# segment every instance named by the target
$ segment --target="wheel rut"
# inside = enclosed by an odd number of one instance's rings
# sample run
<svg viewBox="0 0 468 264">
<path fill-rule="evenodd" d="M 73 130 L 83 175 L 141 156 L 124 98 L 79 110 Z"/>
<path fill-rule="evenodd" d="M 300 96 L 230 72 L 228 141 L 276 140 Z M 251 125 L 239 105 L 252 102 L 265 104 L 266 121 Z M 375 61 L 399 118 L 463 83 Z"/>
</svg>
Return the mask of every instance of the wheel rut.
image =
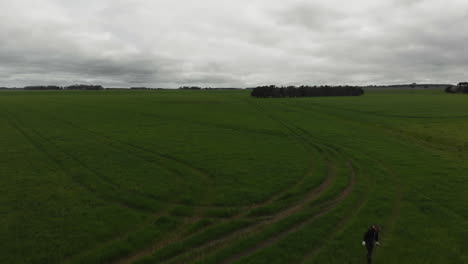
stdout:
<svg viewBox="0 0 468 264">
<path fill-rule="evenodd" d="M 107 137 L 105 138 L 111 142 L 125 144 L 132 147 L 164 157 L 170 159 L 175 160 L 180 163 L 184 162 L 182 161 L 174 159 L 167 155 L 163 155 L 159 153 L 156 153 L 145 148 L 124 142 L 112 140 L 112 139 Z M 278 196 L 274 196 L 263 203 L 260 203 L 250 207 L 249 210 L 254 209 L 272 202 L 279 197 L 280 193 Z M 208 206 L 198 205 L 196 206 L 184 204 L 175 204 L 180 205 L 196 207 L 205 208 L 224 208 L 223 206 L 217 207 L 219 206 Z M 88 170 L 95 174 L 99 174 L 97 172 L 86 166 L 74 156 L 72 158 L 81 165 Z M 105 242 L 104 245 L 110 244 L 115 241 L 122 240 L 126 237 L 122 235 L 122 237 Z M 33 131 L 44 140 L 48 141 L 49 143 L 54 144 L 49 139 L 45 138 L 41 135 L 40 135 L 38 131 Z M 240 218 L 246 214 L 240 214 L 234 218 Z M 93 189 L 92 192 L 97 194 L 97 191 Z M 132 207 L 129 205 L 123 205 L 126 207 Z M 62 149 L 61 151 L 68 155 L 72 154 L 65 153 Z M 88 131 L 89 133 L 93 133 L 92 131 Z M 190 165 L 185 163 L 183 164 L 190 166 Z M 111 181 L 109 184 L 113 184 Z M 102 135 L 97 135 L 102 137 Z M 114 187 L 119 187 L 115 185 Z M 199 173 L 198 169 L 196 169 Z"/>
<path fill-rule="evenodd" d="M 54 156 L 49 153 L 41 144 L 34 140 L 32 136 L 24 130 L 18 125 L 18 121 L 13 121 L 12 118 L 5 115 L 5 117 L 12 127 L 16 129 L 20 134 L 24 136 L 26 140 L 30 142 L 37 150 L 43 153 L 65 174 L 71 176 L 71 178 L 76 184 L 94 195 L 99 198 L 105 201 L 119 206 L 123 208 L 134 210 L 145 211 L 146 209 L 136 205 L 120 199 L 118 199 L 112 195 L 105 194 L 100 192 L 96 189 L 90 185 L 81 180 L 77 175 L 71 175 L 70 174 L 63 162 L 58 159 Z M 115 185 L 102 178 L 98 175 L 96 175 L 99 179 L 103 180 L 103 184 L 108 184 L 110 189 L 115 189 Z M 76 160 L 76 158 L 58 148 L 58 149 L 72 160 L 76 162 L 83 167 L 82 163 Z M 46 141 L 48 140 L 37 133 L 38 132 L 31 127 L 31 131 L 35 133 L 35 135 Z M 85 165 L 84 169 L 89 170 Z M 52 146 L 56 147 L 55 145 Z"/>
<path fill-rule="evenodd" d="M 350 221 L 350 220 L 358 215 L 358 214 L 367 203 L 368 201 L 368 196 L 367 194 L 364 198 L 359 201 L 357 207 L 353 209 L 351 213 L 342 218 L 336 226 L 338 226 L 323 240 L 328 241 L 329 241 L 335 238 L 344 231 L 347 225 Z M 312 260 L 318 253 L 326 247 L 326 244 L 321 244 L 320 246 L 312 249 L 309 253 L 304 256 L 301 262 L 302 263 L 307 263 L 307 262 Z"/>
<path fill-rule="evenodd" d="M 181 163 L 186 166 L 192 166 L 185 162 L 167 155 L 162 154 L 134 144 L 113 139 L 109 137 L 95 132 L 85 128 L 80 127 L 72 123 L 65 120 L 59 120 L 71 126 L 85 131 L 94 135 L 105 139 L 111 142 L 125 145 L 139 150 L 157 155 L 157 156 L 169 159 L 173 161 Z M 278 198 L 274 196 L 270 199 L 269 199 L 264 203 L 254 205 L 249 208 L 246 213 L 242 213 L 230 218 L 229 220 L 241 218 L 249 212 L 254 209 L 273 202 L 273 201 Z M 197 168 L 194 169 L 198 172 L 205 173 Z M 147 253 L 152 251 L 148 249 L 143 252 Z M 196 207 L 197 206 L 187 205 L 188 206 Z M 206 208 L 210 208 L 207 205 Z M 137 254 L 139 256 L 143 254 Z"/>
<path fill-rule="evenodd" d="M 272 217 L 258 222 L 243 229 L 239 230 L 219 239 L 209 241 L 206 243 L 196 248 L 192 249 L 192 251 L 199 251 L 217 249 L 226 245 L 229 241 L 252 234 L 253 232 L 257 232 L 269 226 L 297 213 L 311 202 L 315 200 L 327 190 L 336 179 L 334 164 L 329 166 L 328 177 L 322 184 L 311 191 L 298 203 L 277 213 Z M 162 261 L 165 263 L 185 263 L 185 261 L 172 261 L 182 256 L 181 255 L 177 255 Z M 194 262 L 198 258 L 190 257 L 190 261 Z M 346 190 L 339 194 L 340 196 L 349 191 Z M 319 204 L 316 206 L 320 206 L 324 204 Z"/>
<path fill-rule="evenodd" d="M 156 220 L 166 215 L 166 211 L 162 211 L 154 214 L 148 217 L 144 222 L 137 225 L 129 230 L 126 231 L 122 234 L 112 238 L 99 244 L 98 245 L 75 254 L 68 257 L 63 260 L 63 263 L 75 263 L 74 261 L 78 260 L 84 257 L 94 251 L 102 249 L 129 238 L 132 233 L 140 231 L 146 227 L 150 225 Z"/>
<path fill-rule="evenodd" d="M 169 171 L 176 175 L 181 175 L 180 171 L 173 167 L 181 167 L 195 175 L 199 175 L 203 180 L 205 184 L 209 184 L 213 177 L 206 171 L 196 167 L 186 161 L 167 154 L 132 143 L 112 138 L 108 136 L 86 128 L 81 127 L 70 121 L 61 119 L 56 117 L 52 117 L 57 121 L 101 139 L 106 141 L 109 145 L 112 148 L 123 153 L 130 154 L 138 158 L 147 162 L 152 163 Z M 170 202 L 170 204 L 188 206 L 197 206 L 197 205 L 181 203 Z M 207 205 L 198 205 L 202 207 L 210 208 L 208 207 L 218 208 L 223 206 Z M 177 166 L 170 166 L 164 165 L 168 162 Z M 149 154 L 150 156 L 141 154 L 140 152 Z M 156 197 L 148 195 L 153 199 L 157 199 Z M 127 149 L 121 148 L 126 145 Z M 128 148 L 133 149 L 130 153 Z"/>
<path fill-rule="evenodd" d="M 333 183 L 334 179 L 328 177 L 321 185 L 316 188 L 297 204 L 293 206 L 281 211 L 270 219 L 265 220 L 259 223 L 262 227 L 279 221 L 300 211 L 307 203 L 316 199 Z M 150 255 L 160 249 L 175 242 L 179 241 L 182 237 L 175 235 L 174 236 L 159 242 L 153 245 L 149 248 L 143 251 L 138 252 L 129 258 L 117 261 L 116 263 L 130 263 L 143 257 Z M 192 166 L 191 165 L 173 157 L 172 156 L 161 153 L 131 143 L 113 139 L 104 135 L 97 134 L 92 131 L 88 131 L 106 139 L 106 140 L 133 148 L 145 152 L 154 154 L 161 158 L 170 160 L 185 167 Z M 310 147 L 323 153 L 324 152 L 324 148 L 310 141 L 303 132 L 287 123 L 282 122 L 283 126 L 287 128 L 287 129 L 294 138 Z M 199 248 L 207 248 L 247 233 L 253 230 L 257 225 L 252 226 L 233 233 L 222 239 L 212 241 L 208 244 Z M 319 213 L 316 217 L 319 217 L 327 212 L 326 210 L 333 206 L 333 204 L 343 199 L 348 195 L 352 188 L 349 185 L 345 190 L 328 205 L 327 204 L 323 212 Z M 250 211 L 263 205 L 273 203 L 278 197 L 272 197 L 264 203 L 254 205 L 249 207 L 247 211 Z M 193 217 L 187 220 L 186 224 L 194 223 L 198 221 L 199 217 Z M 282 238 L 280 233 L 279 238 L 274 238 L 270 241 L 265 243 L 265 247 Z M 240 213 L 230 219 L 235 219 L 244 217 L 248 213 Z M 189 167 L 196 173 L 205 173 L 205 172 L 197 168 Z M 287 233 L 284 236 L 296 230 L 297 229 L 292 229 Z M 301 225 L 295 228 L 298 229 L 304 226 L 301 223 Z M 350 185 L 355 185 L 352 180 Z M 174 258 L 171 258 L 164 261 L 169 261 Z"/>
<path fill-rule="evenodd" d="M 330 172 L 330 168 L 327 178 L 317 187 L 307 194 L 306 198 L 291 208 L 288 208 L 278 214 L 279 215 L 271 219 L 260 222 L 251 226 L 248 226 L 237 231 L 232 232 L 225 236 L 216 240 L 212 240 L 200 245 L 192 250 L 197 250 L 209 248 L 213 246 L 251 231 L 260 226 L 266 225 L 270 223 L 276 222 L 289 216 L 301 209 L 307 202 L 315 199 L 329 187 L 334 182 L 335 178 L 334 171 Z M 250 213 L 253 209 L 270 204 L 282 194 L 279 194 L 272 198 L 271 198 L 264 203 L 253 206 L 248 210 L 223 221 L 223 223 L 237 219 L 240 219 Z M 162 247 L 153 245 L 151 247 L 137 253 L 129 259 L 135 261 L 152 254 Z M 176 239 L 172 239 L 169 241 L 165 241 L 164 243 L 158 242 L 157 244 L 167 245 L 180 240 Z M 171 257 L 163 260 L 165 262 L 170 261 L 180 256 L 181 255 L 175 255 Z M 132 263 L 127 260 L 122 260 L 122 262 L 114 262 L 117 263 Z M 204 230 L 199 230 L 198 234 Z"/>
<path fill-rule="evenodd" d="M 288 235 L 297 231 L 306 226 L 310 224 L 317 219 L 326 214 L 335 208 L 350 194 L 356 183 L 356 173 L 353 168 L 350 182 L 346 188 L 336 196 L 332 201 L 327 201 L 323 204 L 324 208 L 318 213 L 309 218 L 304 221 L 285 230 L 256 245 L 241 253 L 231 256 L 220 263 L 227 264 L 233 263 L 243 258 L 253 254 L 258 251 L 274 244 L 286 237 Z"/>
<path fill-rule="evenodd" d="M 323 153 L 330 146 L 319 146 L 318 144 L 314 143 L 309 140 L 310 135 L 304 134 L 304 131 L 273 116 L 265 113 L 268 117 L 274 120 L 279 123 L 288 130 L 293 137 L 299 142 L 304 143 L 309 147 Z M 212 241 L 208 244 L 199 249 L 209 248 L 233 238 L 233 237 L 248 233 L 258 226 L 254 225 L 243 230 L 236 232 L 228 237 L 223 238 L 218 240 Z M 285 218 L 287 216 L 294 214 L 297 210 L 296 205 L 281 212 L 275 218 L 262 222 L 263 226 L 273 223 Z M 328 203 L 332 205 L 344 199 L 348 195 L 352 188 L 348 186 L 350 188 L 346 188 L 333 202 L 328 201 Z M 355 176 L 353 172 L 352 180 L 350 185 L 354 185 L 355 181 Z M 252 103 L 259 111 L 264 111 L 261 107 L 256 105 Z M 332 208 L 323 212 L 320 216 L 332 209 Z M 328 209 L 329 205 L 326 209 Z"/>
<path fill-rule="evenodd" d="M 184 231 L 184 227 L 196 223 L 201 219 L 198 217 L 192 217 L 186 221 L 182 224 L 178 230 L 174 230 L 172 235 L 169 237 L 156 243 L 145 249 L 129 256 L 120 259 L 111 263 L 120 264 L 129 264 L 134 262 L 146 256 L 148 256 L 160 249 L 166 246 L 179 240 Z"/>
</svg>

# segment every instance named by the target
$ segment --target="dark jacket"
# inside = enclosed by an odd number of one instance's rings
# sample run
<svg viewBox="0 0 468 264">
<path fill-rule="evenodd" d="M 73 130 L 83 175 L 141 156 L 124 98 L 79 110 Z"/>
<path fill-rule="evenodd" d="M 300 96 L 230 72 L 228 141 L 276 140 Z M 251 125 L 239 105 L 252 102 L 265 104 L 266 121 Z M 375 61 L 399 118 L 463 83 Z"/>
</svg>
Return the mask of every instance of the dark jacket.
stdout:
<svg viewBox="0 0 468 264">
<path fill-rule="evenodd" d="M 376 230 L 372 227 L 370 227 L 366 233 L 364 235 L 363 241 L 367 242 L 365 243 L 368 244 L 372 244 L 376 241 L 378 241 L 378 231 Z"/>
</svg>

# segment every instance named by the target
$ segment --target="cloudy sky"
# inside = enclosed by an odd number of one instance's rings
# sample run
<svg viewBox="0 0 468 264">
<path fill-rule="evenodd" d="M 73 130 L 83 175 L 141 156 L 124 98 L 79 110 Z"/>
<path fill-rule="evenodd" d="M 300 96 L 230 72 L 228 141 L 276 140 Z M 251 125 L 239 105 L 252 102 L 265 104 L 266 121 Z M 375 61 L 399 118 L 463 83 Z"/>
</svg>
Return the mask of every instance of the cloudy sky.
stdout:
<svg viewBox="0 0 468 264">
<path fill-rule="evenodd" d="M 455 83 L 468 80 L 468 1 L 464 0 L 356 0 L 352 1 L 334 0 L 229 0 L 23 0 L 0 0 L 0 86 L 20 86 L 36 84 L 48 84 L 65 85 L 75 83 L 93 83 L 111 87 L 145 86 L 154 87 L 177 87 L 181 85 L 193 85 L 227 87 L 240 87 L 264 84 L 336 84 Z"/>
</svg>

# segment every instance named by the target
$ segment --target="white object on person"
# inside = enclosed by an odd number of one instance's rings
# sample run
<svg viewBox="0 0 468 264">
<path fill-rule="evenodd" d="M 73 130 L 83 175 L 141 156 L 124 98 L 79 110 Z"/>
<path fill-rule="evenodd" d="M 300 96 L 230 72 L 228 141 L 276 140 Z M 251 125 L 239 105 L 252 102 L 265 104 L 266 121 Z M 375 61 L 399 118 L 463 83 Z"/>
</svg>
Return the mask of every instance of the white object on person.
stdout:
<svg viewBox="0 0 468 264">
<path fill-rule="evenodd" d="M 379 246 L 380 245 L 378 241 L 376 241 L 376 245 Z"/>
<path fill-rule="evenodd" d="M 364 241 L 362 241 L 362 246 L 365 246 L 366 244 L 366 242 Z"/>
</svg>

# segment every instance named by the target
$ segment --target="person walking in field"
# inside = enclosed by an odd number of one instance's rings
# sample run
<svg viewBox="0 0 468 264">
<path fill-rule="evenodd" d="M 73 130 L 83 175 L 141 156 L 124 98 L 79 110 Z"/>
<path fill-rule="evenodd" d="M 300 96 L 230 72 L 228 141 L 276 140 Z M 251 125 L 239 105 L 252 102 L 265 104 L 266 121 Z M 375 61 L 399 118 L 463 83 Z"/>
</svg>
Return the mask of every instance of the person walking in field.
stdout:
<svg viewBox="0 0 468 264">
<path fill-rule="evenodd" d="M 374 246 L 375 245 L 379 246 L 379 227 L 376 225 L 372 225 L 367 231 L 364 235 L 363 242 L 362 240 L 362 245 L 366 247 L 367 249 L 367 260 L 368 264 L 372 264 L 372 254 Z"/>
</svg>

